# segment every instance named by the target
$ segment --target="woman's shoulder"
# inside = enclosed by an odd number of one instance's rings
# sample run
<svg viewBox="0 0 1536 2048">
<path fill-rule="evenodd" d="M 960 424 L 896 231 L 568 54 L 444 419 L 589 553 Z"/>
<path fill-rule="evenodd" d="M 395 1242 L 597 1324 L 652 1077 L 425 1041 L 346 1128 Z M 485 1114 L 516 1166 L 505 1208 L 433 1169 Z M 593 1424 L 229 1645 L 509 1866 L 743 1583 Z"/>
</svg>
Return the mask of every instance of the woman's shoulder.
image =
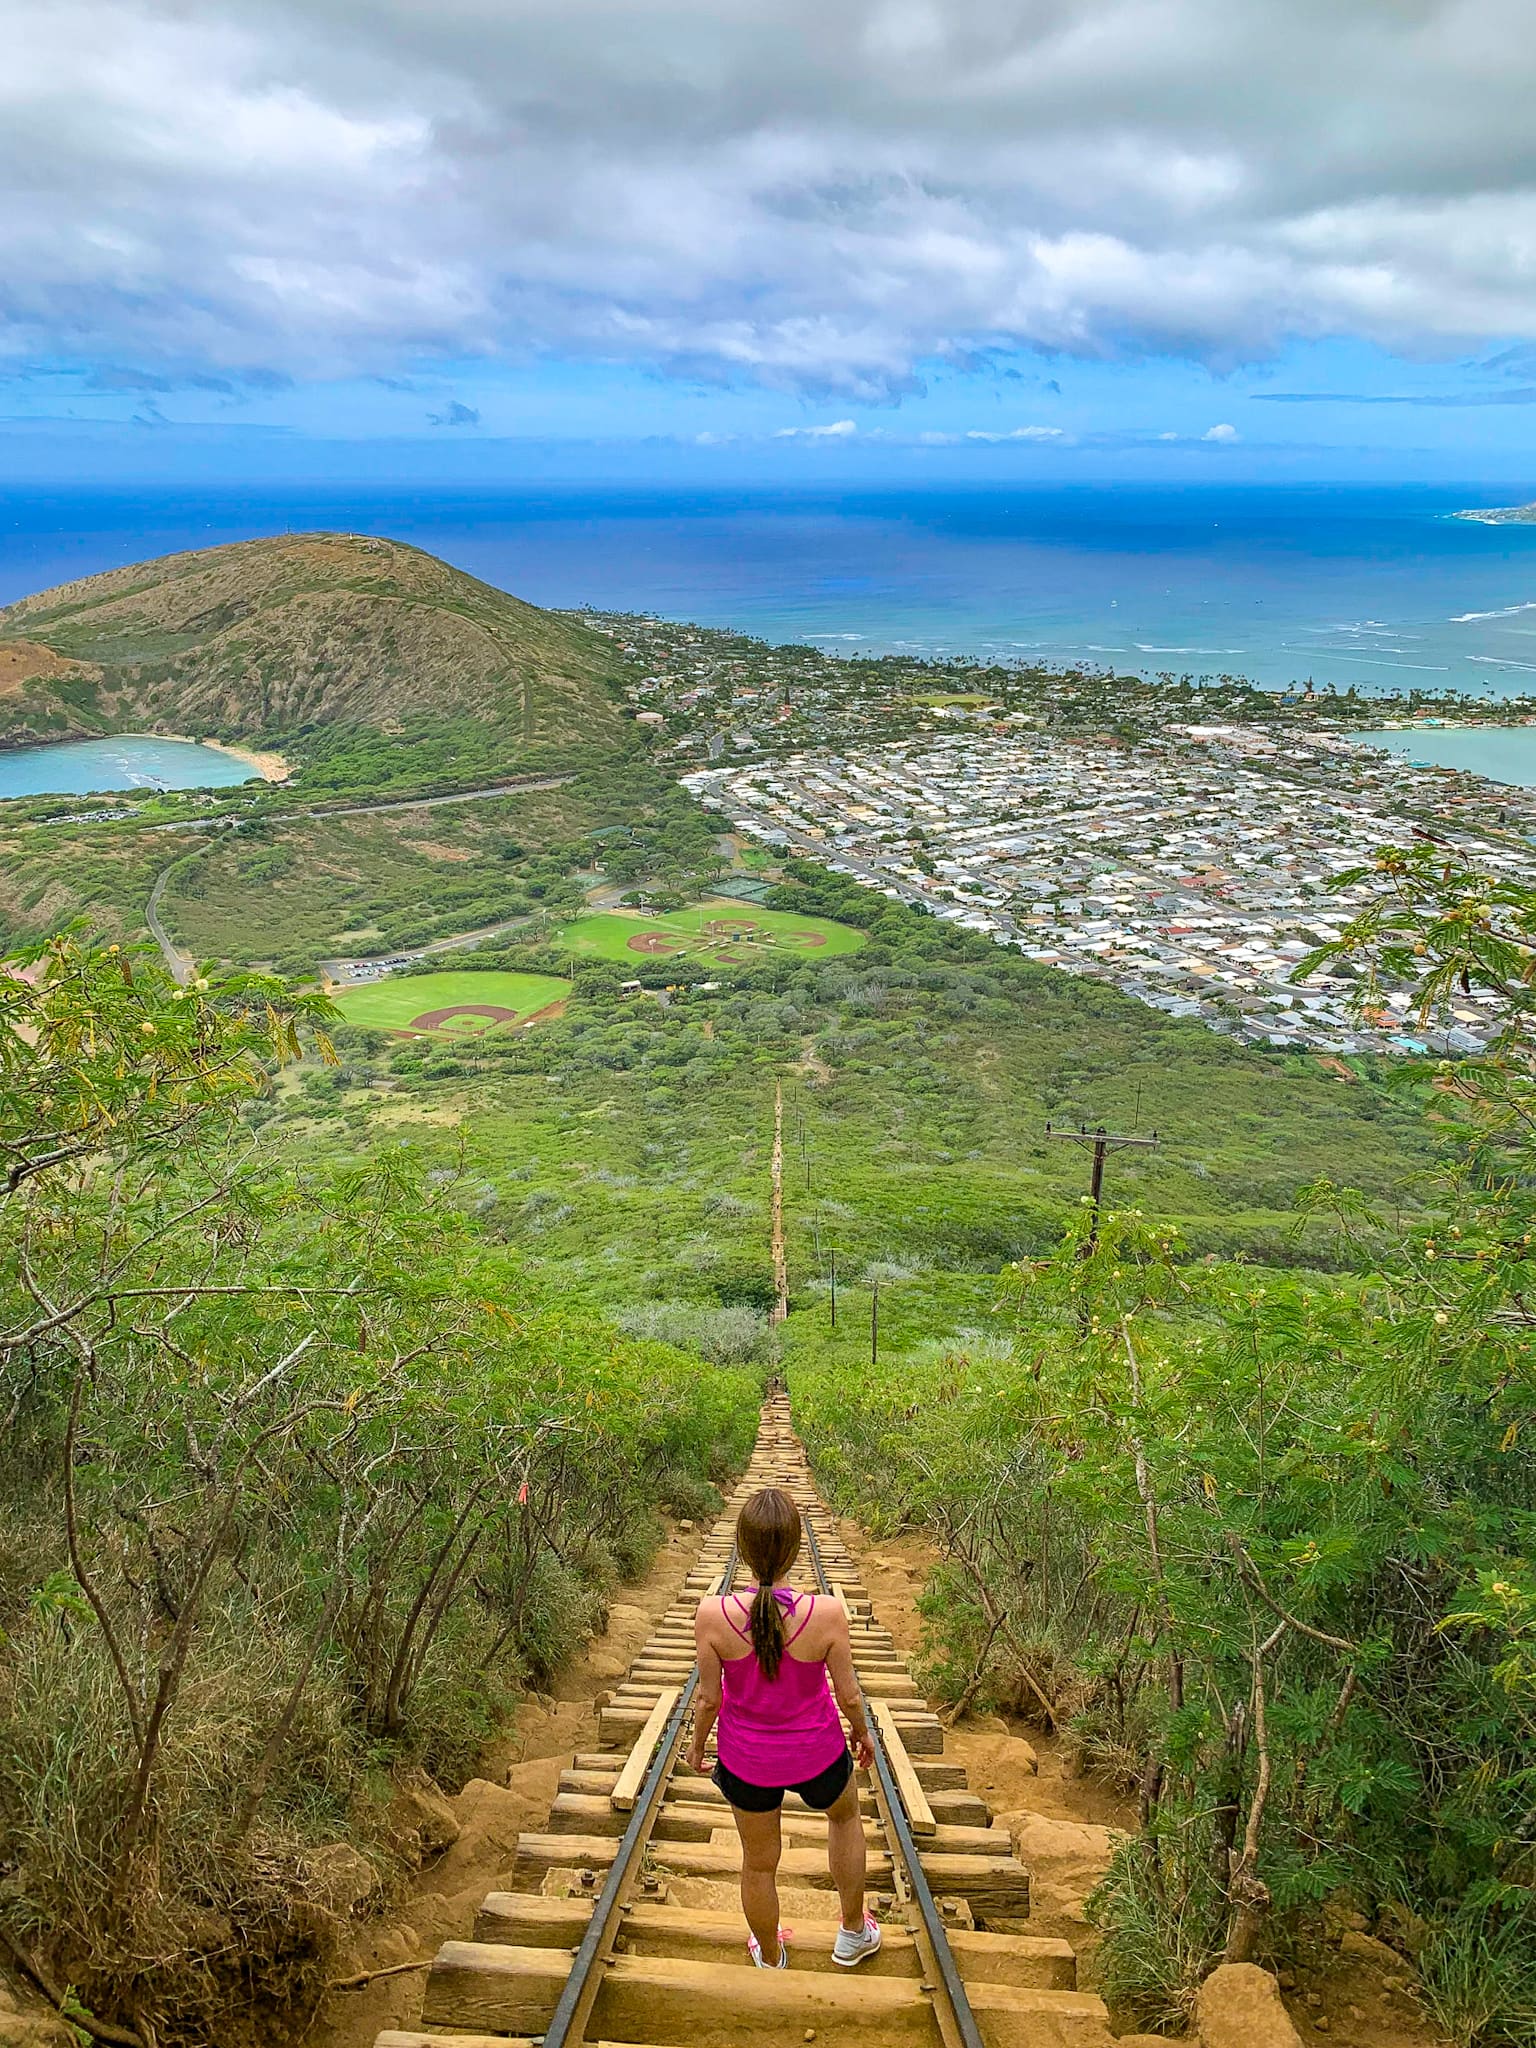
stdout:
<svg viewBox="0 0 1536 2048">
<path fill-rule="evenodd" d="M 730 1597 L 717 1594 L 706 1594 L 699 1599 L 696 1612 L 697 1625 L 701 1627 L 727 1623 L 729 1616 L 728 1601 Z"/>
<path fill-rule="evenodd" d="M 814 1627 L 819 1635 L 831 1638 L 846 1628 L 846 1618 L 842 1606 L 834 1596 L 812 1589 L 797 1591 L 794 1608 L 788 1618 L 792 1627 L 799 1622 Z"/>
</svg>

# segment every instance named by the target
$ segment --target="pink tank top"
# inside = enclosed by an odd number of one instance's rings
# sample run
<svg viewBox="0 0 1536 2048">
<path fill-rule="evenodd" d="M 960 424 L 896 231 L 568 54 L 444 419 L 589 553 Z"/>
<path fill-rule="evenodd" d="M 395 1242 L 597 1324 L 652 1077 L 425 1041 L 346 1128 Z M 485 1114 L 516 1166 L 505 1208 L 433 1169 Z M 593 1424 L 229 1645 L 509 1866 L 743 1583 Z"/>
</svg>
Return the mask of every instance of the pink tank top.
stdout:
<svg viewBox="0 0 1536 2048">
<path fill-rule="evenodd" d="M 787 1650 L 811 1618 L 817 1596 L 777 1587 L 774 1595 L 795 1625 L 786 1632 L 786 1650 L 773 1681 L 764 1677 L 755 1654 L 722 1661 L 722 1701 L 716 1736 L 717 1755 L 725 1768 L 750 1784 L 762 1787 L 785 1787 L 804 1783 L 830 1767 L 845 1749 L 845 1737 L 824 1660 L 794 1660 Z M 750 1641 L 750 1602 L 733 1593 L 723 1601 L 724 1616 L 737 1636 Z"/>
</svg>

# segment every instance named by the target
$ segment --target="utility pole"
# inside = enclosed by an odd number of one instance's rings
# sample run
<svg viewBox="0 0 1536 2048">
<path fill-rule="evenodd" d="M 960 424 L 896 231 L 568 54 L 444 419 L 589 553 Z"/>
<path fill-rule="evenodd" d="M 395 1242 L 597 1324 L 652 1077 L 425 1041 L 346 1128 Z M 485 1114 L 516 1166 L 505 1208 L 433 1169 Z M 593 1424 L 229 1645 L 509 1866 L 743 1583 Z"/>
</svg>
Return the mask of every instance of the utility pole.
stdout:
<svg viewBox="0 0 1536 2048">
<path fill-rule="evenodd" d="M 1107 1153 L 1124 1149 L 1155 1149 L 1159 1143 L 1159 1135 L 1155 1130 L 1147 1136 L 1111 1133 L 1102 1125 L 1092 1129 L 1082 1124 L 1076 1129 L 1057 1128 L 1047 1121 L 1045 1132 L 1048 1139 L 1076 1144 L 1092 1150 L 1090 1195 L 1091 1211 L 1089 1235 L 1084 1246 L 1084 1255 L 1091 1253 L 1097 1242 L 1100 1221 L 1105 1160 Z"/>
</svg>

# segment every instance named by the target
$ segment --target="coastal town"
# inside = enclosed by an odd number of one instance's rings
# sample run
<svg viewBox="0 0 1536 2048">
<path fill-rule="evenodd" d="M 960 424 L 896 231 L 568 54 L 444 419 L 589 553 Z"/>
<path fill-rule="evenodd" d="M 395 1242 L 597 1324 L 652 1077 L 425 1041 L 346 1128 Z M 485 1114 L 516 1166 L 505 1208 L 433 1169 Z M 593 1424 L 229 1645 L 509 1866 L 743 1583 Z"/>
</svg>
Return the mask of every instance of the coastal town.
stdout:
<svg viewBox="0 0 1536 2048">
<path fill-rule="evenodd" d="M 1261 692 L 1232 678 L 1169 678 L 1159 685 L 1106 674 L 1038 678 L 1028 672 L 833 660 L 809 648 L 775 648 L 651 621 L 625 623 L 630 649 L 658 667 L 630 688 L 631 701 L 669 754 L 704 759 L 681 778 L 744 844 L 812 860 L 1055 969 L 1104 981 L 1153 1007 L 1258 1045 L 1338 1056 L 1364 1052 L 1473 1054 L 1495 1030 L 1493 998 L 1471 994 L 1425 1024 L 1406 986 L 1365 1007 L 1347 970 L 1297 967 L 1338 937 L 1383 883 L 1367 872 L 1374 853 L 1428 830 L 1481 870 L 1528 884 L 1536 880 L 1536 792 L 1415 764 L 1350 737 L 1369 720 L 1427 714 L 1423 704 L 1360 707 L 1337 697 Z"/>
<path fill-rule="evenodd" d="M 1372 876 L 1338 885 L 1383 846 L 1407 843 L 1413 827 L 1399 804 L 1402 782 L 1420 772 L 1336 741 L 1310 760 L 1259 761 L 1252 736 L 1227 728 L 1192 728 L 1130 754 L 1112 745 L 957 732 L 867 751 L 798 753 L 752 765 L 695 772 L 684 780 L 742 836 L 825 864 L 1056 969 L 1104 980 L 1154 1007 L 1257 1043 L 1341 1054 L 1368 1051 L 1475 1053 L 1494 1031 L 1494 998 L 1470 995 L 1430 1029 L 1415 1022 L 1406 988 L 1361 1012 L 1352 978 L 1324 970 L 1293 980 L 1299 962 L 1334 940 L 1380 885 Z M 1487 871 L 1536 880 L 1536 851 L 1462 829 L 1459 850 Z"/>
</svg>

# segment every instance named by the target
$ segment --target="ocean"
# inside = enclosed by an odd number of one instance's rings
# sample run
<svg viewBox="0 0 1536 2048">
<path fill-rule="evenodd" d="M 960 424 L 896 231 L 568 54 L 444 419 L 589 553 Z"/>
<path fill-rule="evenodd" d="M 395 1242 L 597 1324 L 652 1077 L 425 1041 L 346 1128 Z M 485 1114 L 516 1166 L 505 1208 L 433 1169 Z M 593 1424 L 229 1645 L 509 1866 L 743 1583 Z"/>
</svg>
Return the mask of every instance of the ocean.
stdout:
<svg viewBox="0 0 1536 2048">
<path fill-rule="evenodd" d="M 1146 675 L 1242 675 L 1272 687 L 1307 681 L 1368 692 L 1453 689 L 1489 699 L 1536 689 L 1536 526 L 1479 525 L 1449 516 L 1460 508 L 1517 502 L 1536 488 L 1097 486 L 829 490 L 355 487 L 274 489 L 0 490 L 0 603 L 65 580 L 168 552 L 264 534 L 334 528 L 400 537 L 541 605 L 646 611 L 829 649 L 1101 665 Z"/>
</svg>

